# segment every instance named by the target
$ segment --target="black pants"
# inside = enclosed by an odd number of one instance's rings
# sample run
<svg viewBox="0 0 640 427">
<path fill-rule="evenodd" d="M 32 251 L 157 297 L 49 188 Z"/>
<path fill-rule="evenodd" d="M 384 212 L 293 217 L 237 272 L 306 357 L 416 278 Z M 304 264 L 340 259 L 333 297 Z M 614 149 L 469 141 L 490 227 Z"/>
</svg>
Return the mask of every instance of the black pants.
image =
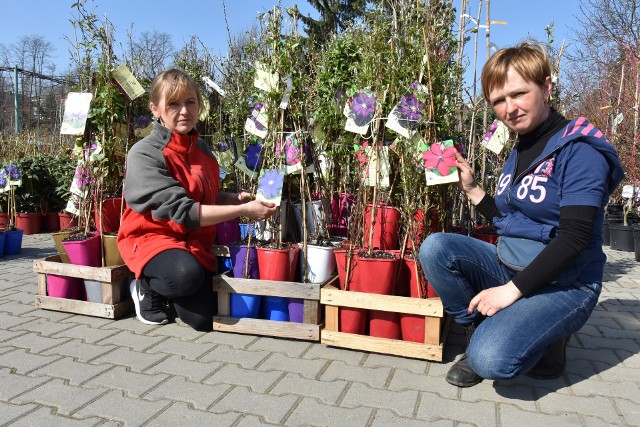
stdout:
<svg viewBox="0 0 640 427">
<path fill-rule="evenodd" d="M 167 298 L 173 303 L 178 317 L 197 331 L 212 331 L 213 316 L 217 311 L 217 298 L 212 289 L 212 283 L 213 273 L 205 269 L 191 253 L 178 249 L 171 249 L 160 253 L 151 259 L 142 270 L 141 285 L 144 289 L 150 289 Z"/>
</svg>

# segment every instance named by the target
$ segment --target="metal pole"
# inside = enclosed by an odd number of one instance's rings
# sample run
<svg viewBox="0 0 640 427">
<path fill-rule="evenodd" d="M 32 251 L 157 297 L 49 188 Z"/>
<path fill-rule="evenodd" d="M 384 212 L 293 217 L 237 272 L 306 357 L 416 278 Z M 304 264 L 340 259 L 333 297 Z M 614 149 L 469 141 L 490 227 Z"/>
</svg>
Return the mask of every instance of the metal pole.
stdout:
<svg viewBox="0 0 640 427">
<path fill-rule="evenodd" d="M 18 135 L 20 131 L 19 112 L 19 107 L 18 84 L 18 69 L 16 65 L 14 68 L 14 102 L 15 124 L 15 134 Z"/>
</svg>

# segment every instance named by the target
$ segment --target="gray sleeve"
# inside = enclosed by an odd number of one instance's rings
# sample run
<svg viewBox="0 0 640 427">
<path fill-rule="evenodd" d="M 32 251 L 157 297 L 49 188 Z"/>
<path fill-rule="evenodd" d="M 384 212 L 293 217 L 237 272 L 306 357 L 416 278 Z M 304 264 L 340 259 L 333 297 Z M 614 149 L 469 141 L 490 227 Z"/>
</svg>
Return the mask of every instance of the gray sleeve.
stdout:
<svg viewBox="0 0 640 427">
<path fill-rule="evenodd" d="M 172 177 L 168 170 L 165 159 L 160 147 L 154 145 L 149 139 L 144 139 L 135 144 L 130 150 L 127 157 L 127 166 L 124 189 L 125 202 L 135 211 L 142 214 L 150 211 L 154 219 L 163 220 L 170 220 L 191 229 L 198 227 L 199 223 L 199 204 L 189 197 L 186 191 L 177 180 Z"/>
</svg>

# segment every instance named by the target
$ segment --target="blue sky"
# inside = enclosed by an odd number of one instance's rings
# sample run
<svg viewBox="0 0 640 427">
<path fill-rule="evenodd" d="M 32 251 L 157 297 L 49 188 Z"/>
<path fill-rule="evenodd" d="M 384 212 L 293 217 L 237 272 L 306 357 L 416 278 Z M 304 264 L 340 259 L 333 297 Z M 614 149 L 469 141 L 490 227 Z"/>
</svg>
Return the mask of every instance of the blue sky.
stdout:
<svg viewBox="0 0 640 427">
<path fill-rule="evenodd" d="M 131 0 L 102 0 L 94 3 L 96 15 L 103 17 L 104 13 L 115 26 L 117 42 L 125 43 L 127 31 L 133 22 L 136 33 L 155 30 L 171 34 L 174 46 L 179 48 L 193 35 L 197 35 L 213 54 L 222 54 L 226 53 L 227 32 L 222 10 L 222 0 L 155 0 L 151 1 Z M 492 25 L 491 30 L 491 41 L 501 47 L 513 44 L 530 35 L 543 40 L 547 39 L 544 30 L 551 22 L 555 22 L 555 33 L 558 40 L 565 38 L 570 42 L 571 32 L 567 25 L 572 25 L 580 14 L 578 7 L 580 0 L 491 0 L 491 20 L 506 21 L 508 25 Z M 0 43 L 7 45 L 14 43 L 23 35 L 40 35 L 46 37 L 56 48 L 54 55 L 58 74 L 67 69 L 69 44 L 63 36 L 73 36 L 70 20 L 73 0 L 4 0 L 2 5 L 3 19 Z M 226 0 L 227 17 L 232 35 L 239 34 L 250 27 L 259 12 L 264 12 L 277 3 L 277 0 Z M 285 8 L 296 2 L 303 14 L 317 15 L 315 10 L 304 0 L 281 0 Z M 481 29 L 479 67 L 484 63 L 485 30 Z M 471 0 L 471 16 L 476 16 L 478 0 Z M 453 0 L 456 7 L 460 6 L 461 0 Z M 484 9 L 481 21 L 485 20 Z M 473 39 L 468 49 L 472 49 Z M 472 69 L 466 75 L 472 75 Z"/>
</svg>

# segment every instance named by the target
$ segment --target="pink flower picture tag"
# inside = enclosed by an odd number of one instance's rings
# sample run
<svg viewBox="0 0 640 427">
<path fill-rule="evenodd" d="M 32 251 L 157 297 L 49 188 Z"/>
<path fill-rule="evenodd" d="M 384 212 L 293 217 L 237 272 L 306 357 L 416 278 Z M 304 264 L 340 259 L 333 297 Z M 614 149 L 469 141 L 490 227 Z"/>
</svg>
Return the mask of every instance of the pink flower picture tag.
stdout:
<svg viewBox="0 0 640 427">
<path fill-rule="evenodd" d="M 425 170 L 427 185 L 434 185 L 450 183 L 459 181 L 459 178 L 455 155 L 456 151 L 452 140 L 448 140 L 443 142 L 432 143 L 422 154 L 423 166 Z"/>
</svg>

